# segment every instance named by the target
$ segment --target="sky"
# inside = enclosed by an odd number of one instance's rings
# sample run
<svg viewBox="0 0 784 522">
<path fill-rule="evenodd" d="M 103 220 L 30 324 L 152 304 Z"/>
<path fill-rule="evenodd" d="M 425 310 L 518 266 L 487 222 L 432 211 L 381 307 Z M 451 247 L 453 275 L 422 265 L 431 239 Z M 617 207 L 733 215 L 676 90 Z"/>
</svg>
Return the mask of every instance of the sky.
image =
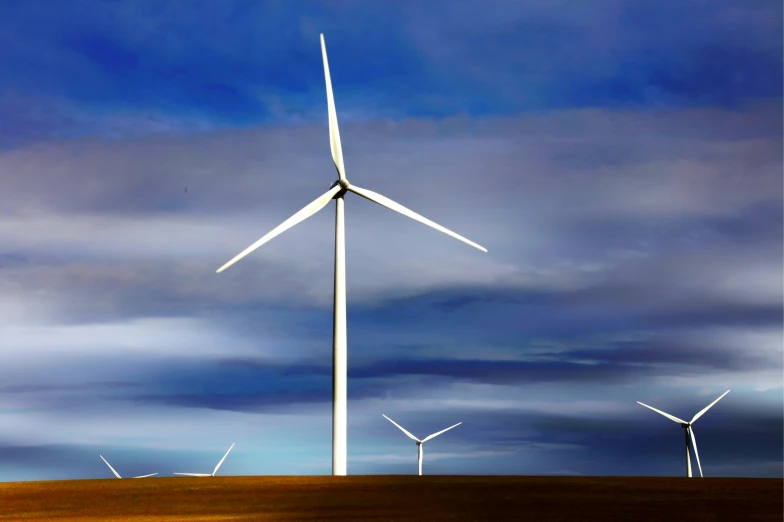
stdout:
<svg viewBox="0 0 784 522">
<path fill-rule="evenodd" d="M 111 478 L 100 454 L 123 476 L 211 471 L 231 444 L 236 442 L 219 475 L 330 475 L 334 204 L 291 229 L 219 275 L 217 268 L 328 189 L 337 177 L 330 153 L 319 33 L 325 35 L 348 180 L 376 191 L 486 247 L 487 254 L 352 194 L 346 196 L 348 364 L 348 474 L 416 474 L 417 447 L 381 415 L 385 414 L 420 438 L 462 421 L 462 425 L 424 444 L 424 474 L 681 476 L 685 474 L 683 435 L 679 425 L 637 404 L 637 400 L 687 420 L 728 389 L 732 391 L 694 424 L 704 476 L 782 477 L 784 434 L 782 103 L 782 4 L 776 0 L 671 0 L 326 2 L 18 0 L 0 6 L 0 481 Z"/>
</svg>

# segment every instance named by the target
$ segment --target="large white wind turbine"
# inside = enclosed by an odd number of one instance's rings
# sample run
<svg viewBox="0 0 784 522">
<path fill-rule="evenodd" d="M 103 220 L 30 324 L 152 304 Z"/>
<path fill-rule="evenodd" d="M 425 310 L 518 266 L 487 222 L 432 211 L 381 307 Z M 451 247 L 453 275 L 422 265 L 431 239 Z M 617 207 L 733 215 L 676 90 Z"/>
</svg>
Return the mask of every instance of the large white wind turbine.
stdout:
<svg viewBox="0 0 784 522">
<path fill-rule="evenodd" d="M 122 478 L 117 472 L 108 462 L 107 460 L 100 455 L 99 454 L 100 457 L 106 464 L 117 478 Z M 132 478 L 144 478 L 156 475 L 158 475 L 158 473 L 152 473 L 154 474 L 150 474 L 141 476 L 131 477 Z"/>
<path fill-rule="evenodd" d="M 656 412 L 681 425 L 685 430 L 686 465 L 687 473 L 687 477 L 692 477 L 692 472 L 689 447 L 689 437 L 691 439 L 699 469 L 701 478 L 703 476 L 697 448 L 696 439 L 693 430 L 692 424 L 729 392 L 731 390 L 727 390 L 726 392 L 698 413 L 688 422 L 638 401 L 639 404 L 648 408 Z"/>
<path fill-rule="evenodd" d="M 339 177 L 327 192 L 320 196 L 218 269 L 217 273 L 221 272 L 276 236 L 316 213 L 334 199 L 336 203 L 333 332 L 333 475 L 346 475 L 347 437 L 347 400 L 346 396 L 347 374 L 346 286 L 345 267 L 344 196 L 349 191 L 427 225 L 485 252 L 485 248 L 431 221 L 382 195 L 349 183 L 345 174 L 340 138 L 324 39 L 322 33 L 321 44 L 327 96 L 331 154 Z"/>
<path fill-rule="evenodd" d="M 189 476 L 200 477 L 210 477 L 215 476 L 215 474 L 226 458 L 233 447 L 234 447 L 235 443 L 233 443 L 226 453 L 216 466 L 211 474 L 187 473 L 172 473 L 175 475 Z"/>
<path fill-rule="evenodd" d="M 422 473 L 423 447 L 424 442 L 428 441 L 445 432 L 463 423 L 461 422 L 456 424 L 438 432 L 432 434 L 421 440 L 417 438 L 401 426 L 396 423 L 390 418 L 383 414 L 381 415 L 388 420 L 401 430 L 406 435 L 411 439 L 415 441 L 418 448 L 418 473 L 421 477 Z"/>
</svg>

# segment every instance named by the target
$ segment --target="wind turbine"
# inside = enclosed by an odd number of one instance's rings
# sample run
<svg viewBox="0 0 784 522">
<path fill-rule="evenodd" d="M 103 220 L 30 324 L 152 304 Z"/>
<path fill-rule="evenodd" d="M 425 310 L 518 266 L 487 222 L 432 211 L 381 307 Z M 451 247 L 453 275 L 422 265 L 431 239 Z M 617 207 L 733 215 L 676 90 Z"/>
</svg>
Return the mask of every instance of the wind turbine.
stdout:
<svg viewBox="0 0 784 522">
<path fill-rule="evenodd" d="M 108 462 L 107 460 L 100 455 L 99 454 L 100 457 L 106 464 L 117 478 L 122 478 L 117 472 Z M 156 475 L 159 473 L 152 473 L 154 474 L 150 474 L 141 476 L 131 477 L 132 478 L 144 478 Z"/>
<path fill-rule="evenodd" d="M 666 417 L 671 420 L 680 424 L 685 430 L 686 463 L 687 477 L 692 477 L 692 472 L 689 447 L 689 437 L 692 442 L 701 477 L 703 476 L 697 448 L 696 439 L 693 430 L 692 424 L 729 392 L 731 390 L 727 390 L 726 392 L 698 413 L 688 422 L 638 401 L 639 404 L 648 408 Z"/>
<path fill-rule="evenodd" d="M 346 475 L 347 439 L 347 343 L 346 310 L 345 247 L 344 214 L 344 197 L 347 192 L 352 192 L 391 210 L 395 211 L 438 230 L 485 252 L 485 248 L 422 216 L 378 193 L 350 184 L 346 177 L 324 37 L 320 35 L 327 96 L 331 154 L 338 174 L 338 180 L 334 182 L 328 191 L 310 203 L 236 256 L 216 271 L 220 273 L 273 238 L 319 211 L 334 199 L 336 203 L 334 285 L 333 330 L 333 422 L 332 475 Z"/>
<path fill-rule="evenodd" d="M 210 477 L 215 476 L 215 474 L 226 458 L 233 447 L 234 447 L 235 443 L 233 443 L 226 453 L 216 466 L 211 474 L 187 473 L 172 473 L 175 475 L 189 476 L 200 477 Z"/>
<path fill-rule="evenodd" d="M 424 442 L 434 438 L 439 435 L 463 423 L 461 422 L 456 424 L 445 429 L 430 435 L 421 440 L 417 438 L 384 414 L 381 415 L 392 423 L 411 439 L 416 442 L 418 449 L 418 473 L 421 477 L 422 473 L 423 447 Z"/>
</svg>

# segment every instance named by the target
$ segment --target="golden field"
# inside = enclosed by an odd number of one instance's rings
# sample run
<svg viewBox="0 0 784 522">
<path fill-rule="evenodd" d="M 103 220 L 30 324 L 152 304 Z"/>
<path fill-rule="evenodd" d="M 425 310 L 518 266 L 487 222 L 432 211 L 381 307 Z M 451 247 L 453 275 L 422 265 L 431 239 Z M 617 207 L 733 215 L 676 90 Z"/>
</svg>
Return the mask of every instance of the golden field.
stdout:
<svg viewBox="0 0 784 522">
<path fill-rule="evenodd" d="M 711 478 L 477 476 L 391 476 L 239 476 L 235 477 L 115 479 L 0 483 L 0 520 L 40 521 L 55 520 L 59 522 L 111 520 L 154 521 L 284 520 L 288 521 L 405 520 L 489 520 L 553 521 L 570 520 L 599 521 L 673 520 L 706 521 L 782 521 L 784 483 L 783 479 Z"/>
</svg>

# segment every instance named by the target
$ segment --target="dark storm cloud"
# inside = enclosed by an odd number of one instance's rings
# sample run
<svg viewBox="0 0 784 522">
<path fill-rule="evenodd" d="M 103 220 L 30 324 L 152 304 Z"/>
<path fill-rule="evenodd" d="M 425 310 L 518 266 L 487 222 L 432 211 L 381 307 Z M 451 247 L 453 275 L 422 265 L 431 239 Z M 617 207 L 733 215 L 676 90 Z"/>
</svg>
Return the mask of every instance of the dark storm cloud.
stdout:
<svg viewBox="0 0 784 522">
<path fill-rule="evenodd" d="M 481 347 L 474 348 L 475 358 L 450 359 L 446 345 L 439 349 L 445 356 L 437 359 L 424 359 L 415 355 L 420 350 L 408 348 L 405 358 L 390 358 L 388 354 L 400 352 L 395 345 L 377 345 L 372 352 L 365 351 L 361 340 L 353 344 L 358 355 L 349 358 L 349 398 L 355 400 L 383 396 L 413 387 L 426 386 L 441 387 L 455 381 L 491 384 L 516 385 L 544 383 L 577 383 L 626 384 L 646 382 L 656 377 L 679 375 L 707 375 L 713 372 L 746 372 L 769 369 L 779 361 L 768 354 L 681 340 L 676 336 L 660 334 L 657 338 L 634 341 L 582 341 L 575 347 L 563 347 L 556 353 L 523 345 L 505 347 L 506 353 L 522 360 L 483 360 Z M 155 366 L 144 370 L 144 388 L 148 392 L 115 395 L 116 399 L 235 411 L 276 411 L 281 407 L 296 404 L 322 403 L 331 401 L 331 373 L 329 348 L 325 344 L 320 363 L 304 361 L 292 363 L 241 358 L 219 359 L 211 362 Z"/>
<path fill-rule="evenodd" d="M 781 364 L 774 354 L 744 351 L 679 339 L 677 335 L 660 334 L 657 339 L 642 339 L 635 341 L 581 341 L 575 348 L 563 347 L 556 353 L 543 352 L 535 346 L 511 345 L 504 347 L 508 357 L 514 357 L 522 360 L 482 360 L 482 346 L 474 348 L 475 358 L 448 359 L 449 348 L 445 345 L 441 350 L 445 357 L 441 359 L 425 359 L 409 356 L 404 359 L 384 358 L 373 363 L 349 367 L 349 376 L 363 379 L 412 375 L 423 375 L 494 384 L 523 384 L 557 382 L 577 382 L 618 383 L 639 382 L 653 377 L 677 374 L 705 374 L 718 371 L 736 371 L 740 372 L 767 369 Z M 388 348 L 387 353 L 394 353 L 395 346 Z"/>
<path fill-rule="evenodd" d="M 351 309 L 358 343 L 362 345 L 374 342 L 368 337 L 371 326 L 394 337 L 395 330 L 430 331 L 439 329 L 450 342 L 507 343 L 516 336 L 531 337 L 548 336 L 555 339 L 572 339 L 576 336 L 649 329 L 675 330 L 683 328 L 726 327 L 781 327 L 784 309 L 780 303 L 750 303 L 725 297 L 719 298 L 703 287 L 686 285 L 673 278 L 627 283 L 608 281 L 574 290 L 540 292 L 523 289 L 496 289 L 464 288 L 441 292 L 424 293 L 416 297 L 390 301 L 372 308 L 358 306 Z M 479 331 L 471 325 L 483 325 Z M 646 277 L 646 272 L 640 272 L 641 277 Z"/>
<path fill-rule="evenodd" d="M 585 451 L 576 458 L 575 467 L 586 474 L 605 474 L 639 476 L 682 476 L 686 473 L 683 430 L 674 423 L 662 417 L 662 425 L 641 427 L 628 423 L 613 425 L 606 421 L 600 430 L 585 432 L 585 424 L 564 419 L 561 425 L 569 440 L 578 440 Z M 727 476 L 740 476 L 736 473 L 722 473 L 722 467 L 740 463 L 750 467 L 760 463 L 781 462 L 782 456 L 780 445 L 782 434 L 780 417 L 776 422 L 758 424 L 744 434 L 728 432 L 724 426 L 701 429 L 699 425 L 695 425 L 695 434 L 703 472 L 706 477 Z M 550 435 L 550 439 L 560 440 L 564 436 L 557 433 L 553 426 L 542 426 L 543 431 Z M 741 457 L 732 456 L 730 450 L 735 447 L 748 447 Z M 692 454 L 692 475 L 699 477 L 697 462 Z M 777 477 L 775 467 L 758 476 Z M 620 435 L 621 428 L 625 432 Z"/>
<path fill-rule="evenodd" d="M 700 400 L 693 397 L 682 397 L 676 403 L 677 409 L 645 397 L 629 397 L 630 404 L 634 406 L 633 413 L 615 414 L 602 414 L 586 416 L 555 415 L 536 413 L 514 414 L 516 422 L 536 431 L 561 436 L 572 433 L 586 436 L 592 434 L 617 434 L 619 425 L 623 423 L 630 432 L 629 440 L 633 440 L 635 435 L 644 436 L 645 432 L 668 432 L 683 435 L 678 424 L 635 403 L 637 399 L 645 403 L 688 421 L 722 393 L 717 393 L 716 397 L 710 396 Z M 737 396 L 738 392 L 731 392 L 694 423 L 695 434 L 700 430 L 714 430 L 734 439 L 741 438 L 743 431 L 752 427 L 757 436 L 767 441 L 766 446 L 770 446 L 780 435 L 782 414 L 773 410 L 763 410 L 757 409 L 749 411 L 732 404 L 730 400 Z M 488 424 L 493 425 L 492 414 L 487 419 Z"/>
<path fill-rule="evenodd" d="M 642 321 L 644 326 L 653 327 L 681 327 L 698 328 L 708 326 L 726 326 L 753 327 L 757 326 L 766 327 L 775 327 L 783 325 L 782 313 L 784 309 L 783 305 L 739 306 L 731 303 L 723 305 L 720 302 L 719 306 L 713 305 L 700 310 L 673 312 L 660 312 L 653 314 L 650 320 Z"/>
<path fill-rule="evenodd" d="M 610 382 L 640 377 L 634 373 L 642 373 L 636 368 L 625 369 L 619 365 L 605 364 L 587 365 L 562 361 L 552 362 L 461 360 L 427 360 L 408 359 L 381 361 L 375 364 L 349 370 L 349 377 L 372 378 L 405 375 L 424 375 L 468 380 L 476 382 L 507 384 L 526 382 L 539 382 L 568 381 L 572 382 L 591 381 Z"/>
<path fill-rule="evenodd" d="M 579 360 L 587 360 L 602 364 L 614 364 L 621 365 L 629 369 L 642 366 L 641 373 L 667 375 L 671 374 L 673 368 L 682 367 L 692 371 L 708 372 L 722 370 L 745 371 L 767 368 L 773 361 L 769 358 L 756 353 L 741 352 L 730 349 L 681 341 L 676 339 L 671 340 L 663 339 L 652 341 L 626 342 L 616 342 L 611 348 L 585 349 L 569 352 L 569 356 Z"/>
<path fill-rule="evenodd" d="M 182 364 L 149 369 L 150 381 L 144 385 L 151 393 L 131 394 L 119 399 L 143 403 L 152 403 L 174 405 L 184 407 L 246 412 L 270 412 L 285 411 L 285 407 L 298 404 L 330 403 L 332 399 L 332 368 L 326 365 L 302 364 L 286 365 L 234 358 L 195 364 Z M 389 382 L 356 381 L 350 386 L 349 399 L 354 400 L 383 395 L 389 391 Z M 332 358 L 325 352 L 325 363 Z"/>
<path fill-rule="evenodd" d="M 770 200 L 756 202 L 738 210 L 736 214 L 706 219 L 698 225 L 703 227 L 709 233 L 723 238 L 736 244 L 752 244 L 767 241 L 774 241 L 784 235 L 784 225 L 782 200 L 778 198 L 771 198 Z"/>
<path fill-rule="evenodd" d="M 614 473 L 627 475 L 685 475 L 685 463 L 683 429 L 675 423 L 640 406 L 640 412 L 632 417 L 620 418 L 597 416 L 591 420 L 552 416 L 528 417 L 529 426 L 551 439 L 576 441 L 590 451 L 590 458 L 596 465 L 592 468 L 583 467 L 589 474 L 603 468 L 602 461 L 613 463 Z M 745 413 L 725 402 L 731 393 L 710 410 L 694 424 L 694 431 L 705 476 L 738 476 L 737 472 L 727 474 L 720 472 L 723 467 L 742 463 L 746 465 L 782 461 L 781 441 L 783 436 L 781 412 L 774 411 Z M 677 416 L 691 418 L 680 411 L 698 411 L 708 404 L 694 403 L 691 410 L 681 405 L 676 413 L 658 403 L 654 406 Z M 696 460 L 692 460 L 693 474 L 698 477 Z M 764 476 L 778 476 L 773 469 L 768 469 Z M 730 448 L 745 448 L 743 452 L 735 454 Z"/>
</svg>

